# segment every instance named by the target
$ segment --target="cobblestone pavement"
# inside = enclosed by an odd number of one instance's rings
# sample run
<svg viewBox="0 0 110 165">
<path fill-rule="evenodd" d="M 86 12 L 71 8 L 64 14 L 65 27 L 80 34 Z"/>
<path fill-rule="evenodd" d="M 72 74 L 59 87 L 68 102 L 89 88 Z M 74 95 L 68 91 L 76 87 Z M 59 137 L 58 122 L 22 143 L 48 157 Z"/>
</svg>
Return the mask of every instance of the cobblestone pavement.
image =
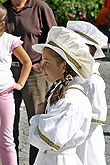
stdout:
<svg viewBox="0 0 110 165">
<path fill-rule="evenodd" d="M 101 65 L 100 68 L 100 72 L 105 81 L 106 85 L 106 97 L 108 109 L 107 119 L 105 123 L 104 130 L 105 139 L 106 149 L 106 153 L 107 165 L 110 165 L 110 61 L 100 61 Z"/>
<path fill-rule="evenodd" d="M 110 165 L 110 61 L 101 61 L 99 60 L 97 61 L 101 63 L 100 68 L 100 72 L 106 83 L 106 96 L 108 108 L 108 113 L 106 123 L 105 121 L 104 131 L 106 146 L 106 151 L 107 165 Z M 19 161 L 20 159 L 20 165 L 29 165 L 28 161 L 29 151 L 28 134 L 28 125 L 26 112 L 24 104 L 22 102 L 21 109 L 20 125 L 19 129 L 20 127 L 20 135 L 19 140 L 20 138 L 20 156 Z"/>
</svg>

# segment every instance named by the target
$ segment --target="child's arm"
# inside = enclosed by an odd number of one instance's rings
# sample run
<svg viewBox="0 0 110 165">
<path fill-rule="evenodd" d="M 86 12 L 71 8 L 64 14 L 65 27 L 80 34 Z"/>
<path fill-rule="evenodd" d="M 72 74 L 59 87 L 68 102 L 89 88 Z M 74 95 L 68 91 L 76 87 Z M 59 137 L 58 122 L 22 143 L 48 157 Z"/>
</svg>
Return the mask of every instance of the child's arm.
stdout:
<svg viewBox="0 0 110 165">
<path fill-rule="evenodd" d="M 47 102 L 46 101 L 39 103 L 37 106 L 37 108 L 35 114 L 44 114 Z"/>
<path fill-rule="evenodd" d="M 14 55 L 18 58 L 23 65 L 22 68 L 20 76 L 18 82 L 16 84 L 15 89 L 20 90 L 24 87 L 26 81 L 29 75 L 30 71 L 32 67 L 32 63 L 28 55 L 25 50 L 24 50 L 22 46 L 19 46 L 13 49 L 13 51 Z"/>
</svg>

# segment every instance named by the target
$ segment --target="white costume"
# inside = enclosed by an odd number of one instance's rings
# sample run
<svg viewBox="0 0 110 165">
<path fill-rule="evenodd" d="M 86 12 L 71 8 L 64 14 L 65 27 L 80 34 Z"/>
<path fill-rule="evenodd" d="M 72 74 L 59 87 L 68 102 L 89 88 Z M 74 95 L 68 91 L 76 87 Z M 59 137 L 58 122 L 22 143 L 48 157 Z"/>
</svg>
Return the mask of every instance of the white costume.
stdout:
<svg viewBox="0 0 110 165">
<path fill-rule="evenodd" d="M 78 76 L 73 78 L 73 80 L 69 82 L 68 87 L 65 93 L 65 97 L 57 101 L 57 103 L 50 106 L 50 99 L 51 95 L 48 97 L 47 104 L 45 111 L 48 114 L 35 115 L 30 121 L 31 125 L 30 126 L 29 138 L 29 142 L 36 147 L 40 149 L 34 165 L 82 165 L 82 163 L 78 156 L 77 157 L 76 150 L 77 146 L 82 144 L 88 135 L 91 123 L 92 110 L 90 102 L 88 98 L 83 91 L 83 87 L 79 84 L 84 80 L 92 75 L 92 67 L 94 63 L 94 59 L 91 56 L 89 52 L 88 46 L 82 42 L 81 38 L 78 34 L 74 33 L 74 34 L 69 30 L 63 27 L 59 27 L 55 26 L 56 27 L 52 27 L 48 34 L 46 44 L 37 44 L 33 45 L 33 49 L 38 52 L 42 54 L 42 48 L 47 47 L 53 50 L 58 53 L 78 75 Z M 53 89 L 52 93 L 55 90 Z"/>
<path fill-rule="evenodd" d="M 36 115 L 31 119 L 30 124 L 31 122 L 29 137 L 29 142 L 40 150 L 37 157 L 35 162 L 34 165 L 82 165 L 82 164 L 78 157 L 76 153 L 76 150 L 77 146 L 84 142 L 84 141 L 87 136 L 91 121 L 91 106 L 89 101 L 87 97 L 84 93 L 79 90 L 80 88 L 82 91 L 82 87 L 79 85 L 73 85 L 76 84 L 74 79 L 73 82 L 71 82 L 69 87 L 75 87 L 79 89 L 69 89 L 66 91 L 65 98 L 60 100 L 55 104 L 50 107 L 49 101 L 50 97 L 49 96 L 48 103 L 46 109 L 47 114 L 37 115 Z"/>
<path fill-rule="evenodd" d="M 17 37 L 12 35 L 5 32 L 4 32 L 2 36 L 0 38 L 0 92 L 1 92 L 7 89 L 13 85 L 14 85 L 15 81 L 13 77 L 12 73 L 10 69 L 12 60 L 12 50 L 17 47 L 21 45 L 22 44 L 22 40 L 21 42 L 20 37 Z"/>
<path fill-rule="evenodd" d="M 105 142 L 104 138 L 102 124 L 103 126 L 106 119 L 107 111 L 106 99 L 105 94 L 105 83 L 98 70 L 100 64 L 99 63 L 95 63 L 93 69 L 93 73 L 94 73 L 90 79 L 86 80 L 87 81 L 83 84 L 82 85 L 84 88 L 84 90 L 88 97 L 91 103 L 92 107 L 92 118 L 91 127 L 89 133 L 89 135 L 86 140 L 82 145 L 77 148 L 77 153 L 84 165 L 106 165 L 105 148 Z M 84 40 L 84 41 L 86 44 L 95 46 L 96 50 L 94 57 L 95 59 L 105 57 L 105 56 L 101 48 L 107 45 L 108 38 L 92 24 L 88 22 L 82 21 L 68 21 L 67 26 L 67 28 L 72 30 L 80 35 Z"/>
<path fill-rule="evenodd" d="M 92 107 L 92 120 L 91 127 L 89 133 L 89 135 L 84 143 L 80 146 L 78 146 L 77 151 L 78 156 L 79 156 L 82 161 L 84 165 L 106 165 L 105 148 L 105 140 L 104 138 L 102 124 L 103 126 L 106 119 L 107 111 L 107 107 L 105 95 L 105 83 L 103 79 L 100 75 L 98 71 L 99 63 L 95 63 L 94 68 L 94 73 L 91 78 L 92 79 L 85 80 L 87 81 L 83 84 L 82 85 L 84 88 L 84 90 L 88 97 L 91 103 Z"/>
</svg>

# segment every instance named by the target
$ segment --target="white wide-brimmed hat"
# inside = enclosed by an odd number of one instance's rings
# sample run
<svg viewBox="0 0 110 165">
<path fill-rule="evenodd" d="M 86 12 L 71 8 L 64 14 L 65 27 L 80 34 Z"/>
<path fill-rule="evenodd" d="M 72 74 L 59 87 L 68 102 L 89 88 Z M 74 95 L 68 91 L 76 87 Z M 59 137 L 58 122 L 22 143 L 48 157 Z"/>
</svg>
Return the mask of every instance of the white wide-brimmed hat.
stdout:
<svg viewBox="0 0 110 165">
<path fill-rule="evenodd" d="M 82 38 L 78 34 L 74 32 L 74 33 L 69 30 L 68 29 L 63 27 L 53 26 L 50 30 L 48 34 L 47 40 L 45 44 L 36 44 L 31 47 L 37 52 L 42 53 L 42 50 L 46 47 L 50 48 L 59 54 L 70 66 L 83 80 L 90 77 L 92 74 L 92 68 L 94 61 L 93 57 L 90 55 L 88 46 L 83 42 L 82 43 Z"/>
<path fill-rule="evenodd" d="M 95 59 L 100 58 L 106 57 L 105 56 L 105 55 L 102 50 L 101 48 L 107 45 L 108 39 L 109 38 L 100 31 L 99 30 L 97 27 L 92 24 L 88 22 L 82 21 L 68 21 L 67 24 L 67 28 L 71 30 L 72 30 L 77 33 L 83 38 L 85 43 L 90 45 L 94 45 L 96 48 L 97 49 L 94 56 Z"/>
</svg>

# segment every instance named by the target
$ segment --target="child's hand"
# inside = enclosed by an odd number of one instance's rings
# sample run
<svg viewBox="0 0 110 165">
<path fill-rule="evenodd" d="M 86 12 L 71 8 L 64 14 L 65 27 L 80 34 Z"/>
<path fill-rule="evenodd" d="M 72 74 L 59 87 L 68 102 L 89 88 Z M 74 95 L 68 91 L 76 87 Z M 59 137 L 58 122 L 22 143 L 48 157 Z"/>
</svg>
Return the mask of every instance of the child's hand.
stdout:
<svg viewBox="0 0 110 165">
<path fill-rule="evenodd" d="M 35 63 L 37 64 L 33 64 L 32 67 L 34 71 L 38 72 L 42 72 L 42 68 L 39 63 Z"/>
<path fill-rule="evenodd" d="M 14 87 L 14 89 L 19 90 L 20 90 L 25 86 L 20 83 L 18 81 Z"/>
<path fill-rule="evenodd" d="M 38 103 L 37 110 L 36 114 L 43 114 L 45 112 L 46 102 L 45 100 L 45 102 L 41 102 L 39 105 Z"/>
</svg>

